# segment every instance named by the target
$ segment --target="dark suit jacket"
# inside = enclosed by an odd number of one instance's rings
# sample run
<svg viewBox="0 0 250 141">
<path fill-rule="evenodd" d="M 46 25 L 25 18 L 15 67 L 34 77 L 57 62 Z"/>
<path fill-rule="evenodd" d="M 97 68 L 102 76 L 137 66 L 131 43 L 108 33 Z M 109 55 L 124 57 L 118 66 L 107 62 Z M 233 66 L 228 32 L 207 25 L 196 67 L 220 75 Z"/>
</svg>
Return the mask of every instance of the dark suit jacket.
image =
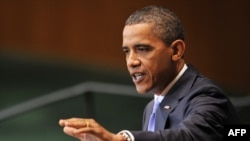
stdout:
<svg viewBox="0 0 250 141">
<path fill-rule="evenodd" d="M 159 108 L 157 112 L 156 121 L 156 132 L 150 132 L 146 131 L 150 115 L 152 111 L 153 105 L 153 100 L 146 106 L 143 117 L 143 131 L 131 131 L 135 138 L 135 141 L 223 141 L 223 130 L 225 124 L 231 124 L 238 123 L 239 121 L 237 114 L 233 106 L 224 93 L 217 85 L 207 78 L 201 74 L 192 66 L 188 64 L 188 68 L 181 77 L 176 83 L 170 90 L 161 103 Z"/>
</svg>

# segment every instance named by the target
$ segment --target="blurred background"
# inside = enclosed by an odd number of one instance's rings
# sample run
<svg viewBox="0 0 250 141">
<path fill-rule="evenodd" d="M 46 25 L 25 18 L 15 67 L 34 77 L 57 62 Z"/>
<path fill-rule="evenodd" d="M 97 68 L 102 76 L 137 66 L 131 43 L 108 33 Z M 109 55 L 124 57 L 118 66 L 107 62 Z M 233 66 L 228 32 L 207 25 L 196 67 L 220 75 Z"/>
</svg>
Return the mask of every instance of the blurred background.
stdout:
<svg viewBox="0 0 250 141">
<path fill-rule="evenodd" d="M 161 0 L 97 0 L 93 1 L 81 0 L 0 0 L 0 116 L 2 111 L 12 106 L 32 99 L 50 94 L 86 82 L 95 82 L 133 86 L 125 65 L 125 57 L 121 49 L 123 28 L 126 18 L 134 11 L 145 6 L 155 4 L 163 5 L 176 13 L 182 21 L 185 29 L 185 38 L 187 45 L 186 59 L 188 63 L 192 63 L 201 72 L 221 85 L 230 97 L 238 98 L 250 95 L 250 58 L 249 34 L 250 16 L 249 1 L 245 0 L 231 1 L 226 0 L 214 1 L 205 1 L 191 0 L 187 1 Z M 151 98 L 147 96 L 138 98 L 135 93 L 131 95 L 112 94 L 99 92 L 92 92 L 87 96 L 81 95 L 62 100 L 4 119 L 0 121 L 0 141 L 53 141 L 57 140 L 64 141 L 72 141 L 77 140 L 63 134 L 62 128 L 57 125 L 60 118 L 77 117 L 88 117 L 95 118 L 112 132 L 117 132 L 123 129 L 140 130 L 142 113 L 145 105 Z M 237 107 L 244 123 L 250 123 L 249 106 Z"/>
</svg>

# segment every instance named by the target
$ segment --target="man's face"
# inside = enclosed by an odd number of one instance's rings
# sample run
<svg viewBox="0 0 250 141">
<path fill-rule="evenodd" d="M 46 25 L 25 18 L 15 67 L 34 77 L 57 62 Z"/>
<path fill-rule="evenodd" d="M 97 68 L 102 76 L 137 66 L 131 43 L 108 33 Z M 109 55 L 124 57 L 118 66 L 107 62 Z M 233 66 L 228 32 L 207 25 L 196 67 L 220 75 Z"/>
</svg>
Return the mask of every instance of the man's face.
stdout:
<svg viewBox="0 0 250 141">
<path fill-rule="evenodd" d="M 124 27 L 123 34 L 123 43 L 122 47 L 124 52 L 125 52 L 126 56 L 127 67 L 130 74 L 138 92 L 139 93 L 146 93 L 150 92 L 151 93 L 160 94 L 173 78 L 174 74 L 174 67 L 172 60 L 172 55 L 175 53 L 171 46 L 167 46 L 162 40 L 153 34 L 152 29 L 152 24 L 135 24 L 133 25 L 129 25 Z"/>
</svg>

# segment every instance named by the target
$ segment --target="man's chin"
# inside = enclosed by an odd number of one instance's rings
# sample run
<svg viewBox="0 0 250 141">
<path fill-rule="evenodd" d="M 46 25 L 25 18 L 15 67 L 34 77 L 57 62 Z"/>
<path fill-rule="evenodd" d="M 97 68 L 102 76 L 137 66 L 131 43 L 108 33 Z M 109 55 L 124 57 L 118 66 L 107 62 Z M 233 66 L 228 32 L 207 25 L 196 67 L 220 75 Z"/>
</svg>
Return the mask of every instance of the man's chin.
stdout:
<svg viewBox="0 0 250 141">
<path fill-rule="evenodd" d="M 149 90 L 146 89 L 142 87 L 136 86 L 136 89 L 139 94 L 145 94 L 149 93 Z"/>
</svg>

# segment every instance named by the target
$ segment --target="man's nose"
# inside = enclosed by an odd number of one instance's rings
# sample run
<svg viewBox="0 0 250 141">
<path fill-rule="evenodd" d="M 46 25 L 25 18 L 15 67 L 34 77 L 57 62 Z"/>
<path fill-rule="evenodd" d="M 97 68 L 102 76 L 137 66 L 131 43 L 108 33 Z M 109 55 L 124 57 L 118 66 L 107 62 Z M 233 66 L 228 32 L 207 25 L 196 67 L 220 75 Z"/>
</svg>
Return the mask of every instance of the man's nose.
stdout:
<svg viewBox="0 0 250 141">
<path fill-rule="evenodd" d="M 140 65 L 140 61 L 138 57 L 135 53 L 130 53 L 127 57 L 127 67 L 130 68 L 134 68 Z"/>
</svg>

